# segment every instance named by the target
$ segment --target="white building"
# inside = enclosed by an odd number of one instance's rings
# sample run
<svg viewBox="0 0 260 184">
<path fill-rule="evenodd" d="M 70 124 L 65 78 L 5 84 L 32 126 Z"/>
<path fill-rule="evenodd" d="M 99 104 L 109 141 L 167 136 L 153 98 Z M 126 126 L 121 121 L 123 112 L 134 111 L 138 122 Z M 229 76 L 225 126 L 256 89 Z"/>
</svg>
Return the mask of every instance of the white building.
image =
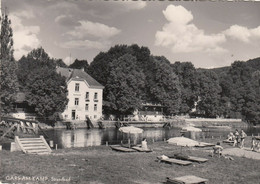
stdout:
<svg viewBox="0 0 260 184">
<path fill-rule="evenodd" d="M 77 120 L 77 121 L 84 120 L 88 117 L 92 120 L 98 120 L 102 115 L 103 88 L 105 88 L 93 78 L 81 69 L 74 69 L 58 67 L 56 71 L 67 79 L 68 96 L 67 96 L 69 100 L 65 110 L 62 114 L 63 118 L 70 121 Z"/>
</svg>

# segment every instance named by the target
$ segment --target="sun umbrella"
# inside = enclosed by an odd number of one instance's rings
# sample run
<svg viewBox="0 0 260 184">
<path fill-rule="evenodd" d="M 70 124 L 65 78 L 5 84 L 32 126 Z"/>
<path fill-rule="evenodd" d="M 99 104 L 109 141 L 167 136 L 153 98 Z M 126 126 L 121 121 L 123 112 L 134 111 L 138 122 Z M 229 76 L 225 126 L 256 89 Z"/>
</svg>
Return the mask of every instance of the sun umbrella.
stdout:
<svg viewBox="0 0 260 184">
<path fill-rule="evenodd" d="M 138 134 L 143 133 L 143 129 L 132 126 L 128 126 L 124 127 L 120 127 L 119 130 L 120 131 L 124 133 L 131 134 Z"/>
<path fill-rule="evenodd" d="M 126 127 L 121 127 L 120 126 L 119 131 L 124 133 L 128 135 L 128 142 L 129 148 L 131 147 L 130 142 L 131 144 L 130 135 L 130 134 L 134 135 L 134 144 L 136 144 L 137 139 L 137 135 L 143 133 L 143 129 L 132 126 L 128 126 Z"/>
</svg>

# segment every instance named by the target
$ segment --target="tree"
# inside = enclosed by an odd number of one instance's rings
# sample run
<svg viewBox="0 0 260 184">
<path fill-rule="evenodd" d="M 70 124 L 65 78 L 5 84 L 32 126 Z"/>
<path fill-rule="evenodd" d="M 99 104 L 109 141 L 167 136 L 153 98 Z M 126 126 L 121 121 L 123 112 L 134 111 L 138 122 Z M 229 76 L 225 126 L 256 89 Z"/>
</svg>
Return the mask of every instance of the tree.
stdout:
<svg viewBox="0 0 260 184">
<path fill-rule="evenodd" d="M 132 102 L 125 100 L 130 104 L 136 103 L 136 108 L 141 102 L 146 102 L 161 103 L 165 108 L 167 113 L 176 114 L 179 108 L 179 97 L 180 93 L 178 77 L 174 74 L 171 68 L 170 63 L 165 57 L 155 57 L 150 55 L 150 50 L 146 47 L 140 47 L 135 44 L 130 46 L 124 45 L 117 45 L 111 48 L 106 53 L 102 52 L 95 57 L 88 70 L 91 75 L 105 87 L 103 95 L 104 95 L 104 100 L 106 100 L 117 107 L 114 97 L 118 95 L 111 95 L 111 86 L 116 88 L 117 86 L 110 85 L 112 84 L 111 77 L 117 79 L 116 74 L 117 73 L 113 73 L 115 67 L 120 71 L 118 75 L 121 75 L 122 71 L 126 73 L 123 75 L 132 75 L 132 73 L 126 72 L 124 68 L 132 66 L 131 62 L 137 65 L 130 71 L 135 73 L 135 75 L 139 76 L 139 72 L 144 78 L 144 87 L 137 88 L 138 92 L 140 96 L 138 101 L 136 101 L 136 98 L 129 98 Z M 132 95 L 131 89 L 134 87 L 130 87 L 130 91 L 125 90 L 125 94 L 127 92 Z M 129 80 L 135 81 L 136 79 L 130 76 Z M 120 63 L 117 67 L 114 62 L 116 61 Z M 120 90 L 126 89 L 130 85 L 126 85 L 126 87 Z M 130 111 L 133 110 L 134 106 L 132 106 Z M 129 56 L 130 60 L 126 61 Z M 126 112 L 125 109 L 120 110 Z M 126 62 L 125 65 L 121 63 Z M 136 59 L 132 59 L 133 56 Z M 120 88 L 117 89 L 119 92 Z M 122 68 L 119 70 L 120 66 Z M 123 82 L 122 85 L 125 85 Z M 119 62 L 119 58 L 121 58 Z"/>
<path fill-rule="evenodd" d="M 170 64 L 168 61 L 165 57 L 160 57 L 156 56 L 158 57 L 153 57 L 151 58 L 151 62 L 152 64 L 150 69 L 146 71 L 147 73 L 146 77 L 148 90 L 146 94 L 148 98 L 147 101 L 150 101 L 160 103 L 164 106 L 167 114 L 176 114 L 179 112 L 180 98 L 180 94 L 181 90 L 180 88 L 178 76 L 177 77 L 170 66 Z"/>
<path fill-rule="evenodd" d="M 140 107 L 142 100 L 145 76 L 144 75 L 139 67 L 137 67 L 136 62 L 137 62 L 135 57 L 129 54 L 126 54 L 114 60 L 109 64 L 110 72 L 108 77 L 108 81 L 106 86 L 108 93 L 106 96 L 106 100 L 110 102 L 110 108 L 117 114 L 130 114 L 136 109 Z"/>
<path fill-rule="evenodd" d="M 110 48 L 108 52 L 104 53 L 105 52 L 100 52 L 93 60 L 90 65 L 88 69 L 89 74 L 94 78 L 100 83 L 104 86 L 107 84 L 108 74 L 109 76 L 110 70 L 109 64 L 114 60 L 117 59 L 127 53 L 127 46 L 125 45 L 117 45 L 115 46 Z M 104 89 L 104 94 L 106 94 L 106 86 Z"/>
<path fill-rule="evenodd" d="M 41 117 L 46 118 L 56 113 L 57 112 L 63 112 L 68 101 L 66 95 L 67 91 L 65 79 L 54 71 L 49 69 L 46 65 L 45 67 L 39 67 L 32 71 L 27 79 L 25 88 L 27 89 L 26 99 L 29 105 L 35 107 L 35 110 L 37 114 Z"/>
<path fill-rule="evenodd" d="M 81 60 L 75 59 L 75 60 L 70 66 L 69 64 L 69 68 L 80 69 L 82 69 L 83 68 L 85 72 L 88 70 L 89 65 L 87 61 L 88 60 Z"/>
<path fill-rule="evenodd" d="M 180 82 L 181 92 L 181 96 L 180 113 L 188 113 L 195 107 L 195 103 L 198 99 L 199 87 L 198 79 L 198 75 L 197 71 L 191 62 L 182 62 L 184 63 L 179 62 L 175 62 L 175 63 L 171 65 L 175 74 L 178 76 Z"/>
<path fill-rule="evenodd" d="M 54 59 L 55 66 L 57 66 L 67 68 L 67 66 L 62 59 Z"/>
<path fill-rule="evenodd" d="M 7 15 L 3 14 L 1 18 L 1 32 L 0 39 L 1 45 L 0 62 L 1 60 L 0 67 L 0 76 L 1 84 L 0 82 L 1 88 L 1 114 L 5 114 L 11 111 L 13 108 L 12 106 L 15 100 L 15 97 L 18 90 L 18 82 L 16 72 L 17 68 L 17 64 L 13 56 L 14 49 L 13 48 L 13 40 L 12 38 L 13 34 L 11 26 L 11 22 L 8 17 Z"/>
<path fill-rule="evenodd" d="M 65 108 L 68 101 L 67 96 L 67 87 L 66 83 L 65 78 L 56 73 L 56 65 L 55 60 L 50 58 L 43 48 L 38 48 L 30 52 L 27 56 L 23 56 L 19 61 L 18 79 L 22 89 L 26 95 L 26 100 L 30 106 L 34 107 L 36 114 L 46 120 L 50 116 L 63 112 Z"/>
<path fill-rule="evenodd" d="M 199 87 L 200 85 L 199 100 L 197 106 L 197 112 L 198 112 L 206 117 L 215 117 L 219 115 L 219 110 L 220 98 L 221 88 L 219 84 L 219 80 L 217 75 L 214 72 L 206 70 L 204 71 L 199 71 Z"/>
<path fill-rule="evenodd" d="M 222 99 L 224 98 L 228 104 L 228 116 L 234 118 L 243 118 L 247 121 L 255 124 L 259 122 L 260 118 L 260 89 L 259 77 L 257 69 L 250 66 L 254 64 L 253 66 L 256 67 L 258 63 L 253 63 L 251 59 L 249 63 L 248 63 L 239 61 L 234 62 L 231 66 L 227 74 L 223 76 L 221 80 L 222 92 Z"/>
</svg>

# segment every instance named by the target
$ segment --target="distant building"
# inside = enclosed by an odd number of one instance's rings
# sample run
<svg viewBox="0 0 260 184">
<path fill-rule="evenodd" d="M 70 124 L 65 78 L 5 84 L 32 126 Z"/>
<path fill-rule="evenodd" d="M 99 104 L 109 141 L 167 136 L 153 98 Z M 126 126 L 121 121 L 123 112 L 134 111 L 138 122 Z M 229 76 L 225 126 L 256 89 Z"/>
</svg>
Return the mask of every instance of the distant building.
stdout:
<svg viewBox="0 0 260 184">
<path fill-rule="evenodd" d="M 160 104 L 152 103 L 144 103 L 140 106 L 142 107 L 138 110 L 135 110 L 134 114 L 134 118 L 132 119 L 139 121 L 151 121 L 156 122 L 164 120 L 164 116 L 163 109 L 165 107 Z"/>
<path fill-rule="evenodd" d="M 18 92 L 15 97 L 15 102 L 13 103 L 14 107 L 14 111 L 10 113 L 11 116 L 15 118 L 24 119 L 35 120 L 36 118 L 35 109 L 29 105 L 25 98 L 25 93 L 23 92 Z"/>
<path fill-rule="evenodd" d="M 67 68 L 57 67 L 56 71 L 63 76 L 66 77 L 67 84 L 68 94 L 67 98 L 69 99 L 68 103 L 64 112 L 62 113 L 63 119 L 68 120 L 86 120 L 88 116 L 92 120 L 98 120 L 102 115 L 102 111 L 103 91 L 104 87 L 82 69 L 73 69 Z"/>
</svg>

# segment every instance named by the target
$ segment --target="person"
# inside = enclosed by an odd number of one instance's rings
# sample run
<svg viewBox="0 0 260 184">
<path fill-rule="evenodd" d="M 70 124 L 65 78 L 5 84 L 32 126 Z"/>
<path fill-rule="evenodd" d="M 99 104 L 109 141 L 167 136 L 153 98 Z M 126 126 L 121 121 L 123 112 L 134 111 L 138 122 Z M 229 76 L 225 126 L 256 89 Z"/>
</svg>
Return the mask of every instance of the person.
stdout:
<svg viewBox="0 0 260 184">
<path fill-rule="evenodd" d="M 228 135 L 228 136 L 227 140 L 230 141 L 234 141 L 235 137 L 233 133 L 231 131 Z"/>
<path fill-rule="evenodd" d="M 147 145 L 147 141 L 146 138 L 143 138 L 142 142 L 141 143 L 141 147 L 144 149 L 148 149 Z"/>
<path fill-rule="evenodd" d="M 213 147 L 213 154 L 218 154 L 220 157 L 222 154 L 223 148 L 220 144 L 220 142 L 216 142 L 218 143 Z M 212 154 L 212 156 L 213 156 L 213 155 Z"/>
<path fill-rule="evenodd" d="M 233 147 L 238 146 L 239 140 L 239 133 L 237 129 L 236 130 L 234 134 L 235 138 L 234 142 Z"/>
<path fill-rule="evenodd" d="M 245 139 L 247 136 L 247 135 L 242 129 L 241 132 L 241 144 L 240 148 L 244 148 L 244 143 Z"/>
<path fill-rule="evenodd" d="M 254 136 L 252 136 L 251 145 L 251 150 L 254 151 L 256 150 L 256 141 Z"/>
</svg>

